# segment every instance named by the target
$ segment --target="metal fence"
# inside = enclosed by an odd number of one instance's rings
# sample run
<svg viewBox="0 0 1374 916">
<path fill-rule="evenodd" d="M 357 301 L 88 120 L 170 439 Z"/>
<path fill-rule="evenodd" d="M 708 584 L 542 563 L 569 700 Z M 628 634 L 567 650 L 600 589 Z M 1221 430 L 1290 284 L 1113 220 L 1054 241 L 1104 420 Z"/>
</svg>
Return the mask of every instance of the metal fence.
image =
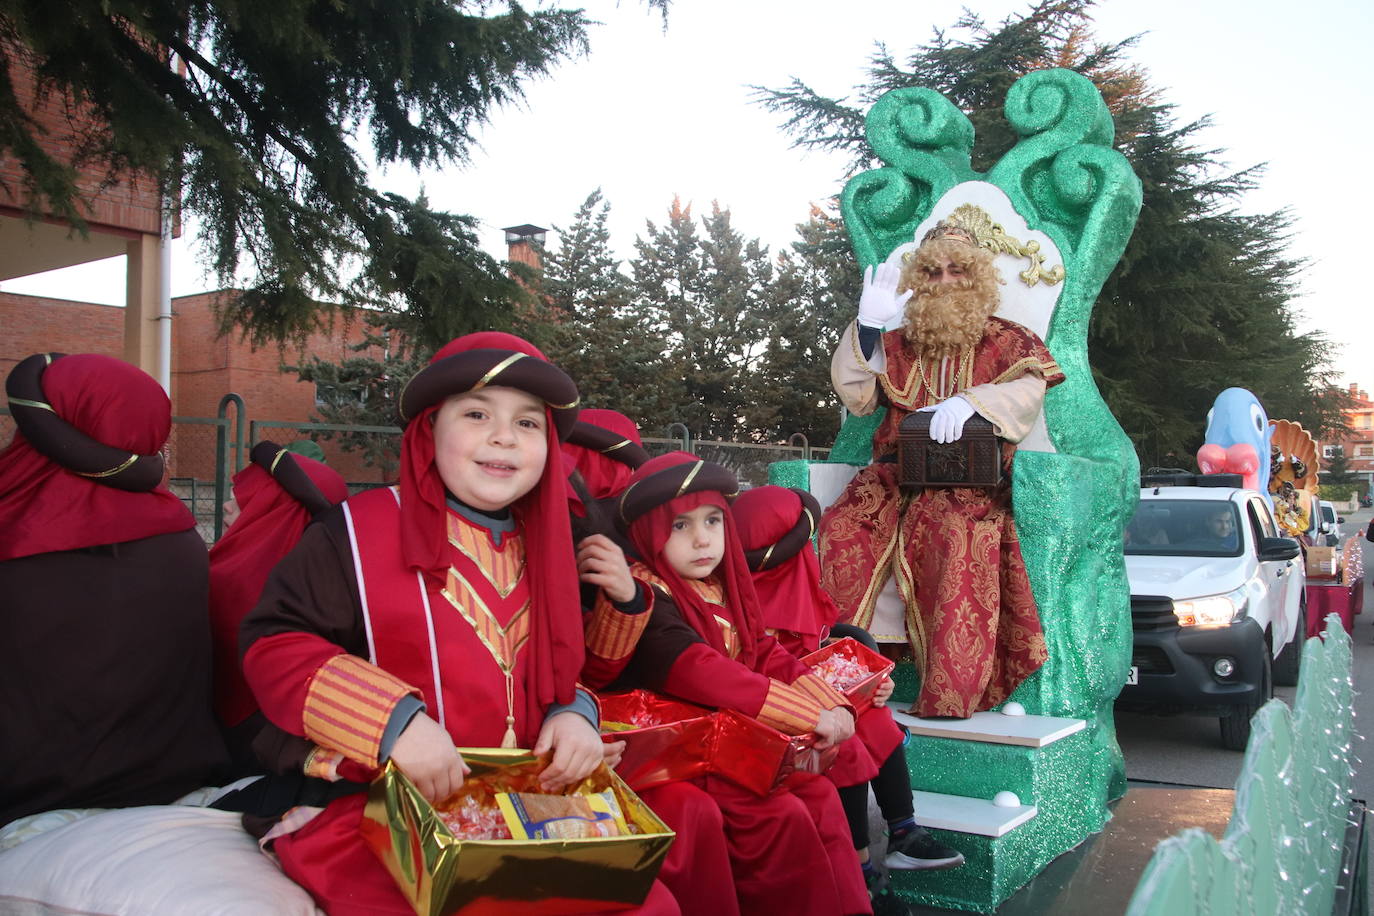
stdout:
<svg viewBox="0 0 1374 916">
<path fill-rule="evenodd" d="M 252 447 L 260 441 L 272 441 L 284 446 L 306 439 L 321 445 L 327 463 L 345 477 L 351 493 L 391 483 L 398 478 L 401 428 L 392 426 L 345 425 L 279 420 L 247 420 L 246 406 L 236 393 L 222 397 L 216 417 L 175 417 L 166 448 L 169 488 L 185 503 L 196 519 L 197 529 L 207 543 L 214 543 L 223 532 L 223 503 L 230 497 L 232 476 L 244 467 Z M 643 444 L 652 456 L 680 449 L 732 468 L 745 488 L 766 484 L 769 465 L 776 461 L 826 458 L 829 448 L 812 448 L 804 435 L 795 434 L 787 444 L 737 442 L 695 439 L 682 423 L 670 425 L 663 437 L 646 437 Z M 8 444 L 16 428 L 8 408 L 0 408 L 0 443 Z"/>
</svg>

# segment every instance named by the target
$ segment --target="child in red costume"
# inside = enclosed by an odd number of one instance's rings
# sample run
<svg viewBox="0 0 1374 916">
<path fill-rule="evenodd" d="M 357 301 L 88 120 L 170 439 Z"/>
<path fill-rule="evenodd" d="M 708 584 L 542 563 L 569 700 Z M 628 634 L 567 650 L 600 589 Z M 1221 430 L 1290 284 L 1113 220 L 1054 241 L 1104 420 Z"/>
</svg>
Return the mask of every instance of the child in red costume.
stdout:
<svg viewBox="0 0 1374 916">
<path fill-rule="evenodd" d="M 833 600 L 820 586 L 819 566 L 812 541 L 821 512 L 818 502 L 805 491 L 766 485 L 743 493 L 731 507 L 762 610 L 765 628 L 777 634 L 778 641 L 799 657 L 817 650 L 839 614 Z M 901 746 L 902 735 L 885 704 L 894 686 L 888 677 L 875 695 L 875 705 L 860 715 L 856 723 L 856 739 L 845 743 L 841 758 L 827 774 L 837 786 L 870 888 L 878 886 L 877 874 L 869 860 L 868 791 L 871 782 L 879 807 L 890 827 L 886 866 L 898 869 L 944 869 L 963 864 L 963 855 L 941 844 L 914 822 L 910 775 Z"/>
<path fill-rule="evenodd" d="M 615 410 L 584 409 L 562 449 L 570 482 L 569 506 L 574 533 L 582 532 L 578 542 L 579 571 L 583 577 L 587 654 L 580 682 L 596 689 L 621 674 L 649 617 L 653 596 L 647 585 L 634 580 L 634 597 L 630 602 L 614 603 L 606 598 L 614 589 L 595 589 L 588 597 L 588 586 L 599 580 L 611 583 L 610 568 L 618 563 L 617 574 L 630 575 L 619 546 L 611 541 L 615 503 L 636 468 L 648 460 L 635 423 Z M 677 835 L 658 877 L 669 888 L 686 916 L 739 916 L 721 810 L 702 788 L 686 782 L 674 782 L 639 791 L 641 797 Z"/>
<path fill-rule="evenodd" d="M 251 449 L 251 463 L 232 478 L 232 497 L 225 503 L 225 532 L 209 551 L 210 618 L 214 655 L 214 705 L 237 773 L 255 772 L 260 768 L 252 749 L 253 741 L 269 727 L 243 677 L 239 662 L 238 633 L 243 618 L 257 602 L 270 571 L 295 546 L 308 524 L 349 496 L 343 476 L 323 463 L 290 452 L 273 442 L 263 440 Z"/>
<path fill-rule="evenodd" d="M 643 562 L 631 568 L 637 578 L 653 583 L 655 595 L 649 621 L 617 686 L 650 688 L 709 708 L 730 708 L 790 735 L 816 733 L 821 747 L 843 741 L 853 733 L 853 713 L 846 701 L 763 632 L 754 591 L 726 507 L 738 487 L 733 474 L 723 467 L 678 451 L 649 461 L 636 471 L 617 505 L 617 517 Z M 872 911 L 833 784 L 818 778 L 762 798 L 721 779 L 707 776 L 705 787 L 721 808 L 741 912 L 829 916 Z"/>
<path fill-rule="evenodd" d="M 458 338 L 442 349 L 406 387 L 399 406 L 405 423 L 400 486 L 359 493 L 308 531 L 274 572 L 241 631 L 244 673 L 268 718 L 281 728 L 314 741 L 322 749 L 306 763 L 311 773 L 368 777 L 389 757 L 431 801 L 446 798 L 460 785 L 468 769 L 454 746 L 527 747 L 552 757 L 540 780 L 550 790 L 578 781 L 604 760 L 594 699 L 575 685 L 583 659 L 581 618 L 559 443 L 576 419 L 578 395 L 573 382 L 525 341 L 507 334 L 485 333 Z M 310 891 L 331 916 L 413 912 L 358 832 L 366 796 L 355 792 L 333 800 L 313 820 L 296 808 L 275 831 L 275 849 L 287 873 Z M 655 882 L 642 912 L 679 913 L 667 889 Z"/>
</svg>

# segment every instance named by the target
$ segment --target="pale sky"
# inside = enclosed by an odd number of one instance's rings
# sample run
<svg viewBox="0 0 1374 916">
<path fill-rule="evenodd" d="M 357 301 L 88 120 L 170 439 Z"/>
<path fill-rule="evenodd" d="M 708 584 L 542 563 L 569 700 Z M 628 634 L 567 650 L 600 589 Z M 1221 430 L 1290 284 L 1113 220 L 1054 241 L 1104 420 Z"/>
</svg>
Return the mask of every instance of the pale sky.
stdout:
<svg viewBox="0 0 1374 916">
<path fill-rule="evenodd" d="M 675 193 L 705 214 L 714 200 L 732 211 L 735 228 L 777 250 L 791 243 L 811 204 L 839 192 L 843 167 L 841 158 L 790 149 L 776 118 L 750 102 L 749 84 L 781 87 L 794 75 L 828 96 L 845 96 L 860 82 L 875 41 L 884 41 L 899 58 L 959 15 L 959 0 L 746 2 L 742 0 L 675 0 L 665 33 L 659 17 L 634 0 L 586 0 L 589 14 L 603 23 L 591 32 L 591 53 L 529 87 L 526 105 L 497 114 L 469 166 L 421 175 L 394 169 L 380 180 L 387 189 L 411 193 L 423 185 L 434 207 L 475 215 L 484 224 L 483 243 L 495 256 L 505 256 L 501 227 L 518 224 L 567 225 L 585 196 L 599 186 L 612 207 L 612 243 L 627 259 L 647 218 L 661 224 Z M 1232 169 L 1268 162 L 1260 187 L 1242 203 L 1245 213 L 1291 208 L 1297 222 L 1290 253 L 1311 262 L 1301 280 L 1300 328 L 1320 328 L 1344 345 L 1336 361 L 1337 380 L 1374 388 L 1374 368 L 1367 360 L 1369 285 L 1358 280 L 1371 193 L 1358 167 L 1374 150 L 1365 83 L 1374 5 L 1338 0 L 1219 2 L 1192 0 L 1102 0 L 1095 12 L 1097 38 L 1112 41 L 1145 32 L 1130 59 L 1144 66 L 1183 119 L 1212 115 L 1213 127 L 1200 137 L 1207 148 L 1224 148 L 1224 164 Z M 7 291 L 122 303 L 123 258 L 0 284 Z M 182 295 L 210 288 L 188 239 L 174 249 L 173 294 Z M 990 0 L 967 4 L 993 23 L 1027 3 Z"/>
</svg>

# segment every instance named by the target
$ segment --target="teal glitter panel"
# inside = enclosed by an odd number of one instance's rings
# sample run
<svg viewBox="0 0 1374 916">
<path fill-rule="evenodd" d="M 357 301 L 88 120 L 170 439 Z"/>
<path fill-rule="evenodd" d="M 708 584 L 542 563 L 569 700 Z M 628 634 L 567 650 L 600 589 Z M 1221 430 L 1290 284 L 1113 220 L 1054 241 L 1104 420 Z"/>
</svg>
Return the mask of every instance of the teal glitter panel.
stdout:
<svg viewBox="0 0 1374 916">
<path fill-rule="evenodd" d="M 768 484 L 810 491 L 810 480 L 809 467 L 812 462 L 801 460 L 792 460 L 773 463 L 769 465 Z"/>
<path fill-rule="evenodd" d="M 941 738 L 913 738 L 906 750 L 914 788 L 988 799 L 1003 789 L 1016 792 L 1023 804 L 1036 804 L 1037 816 L 1002 837 L 996 838 L 934 830 L 941 840 L 964 853 L 967 861 L 961 868 L 939 872 L 891 872 L 893 886 L 902 897 L 921 904 L 990 913 L 1053 860 L 1102 828 L 1108 818 L 1104 785 L 1083 780 L 1082 763 L 1101 753 L 1091 727 L 1039 749 Z"/>
</svg>

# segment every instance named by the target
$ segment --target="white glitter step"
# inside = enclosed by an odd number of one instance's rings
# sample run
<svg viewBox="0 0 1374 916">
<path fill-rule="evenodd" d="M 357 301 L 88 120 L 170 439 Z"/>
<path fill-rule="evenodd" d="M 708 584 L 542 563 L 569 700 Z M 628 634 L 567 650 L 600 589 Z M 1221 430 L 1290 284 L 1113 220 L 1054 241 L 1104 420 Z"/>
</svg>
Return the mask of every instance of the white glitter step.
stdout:
<svg viewBox="0 0 1374 916">
<path fill-rule="evenodd" d="M 1003 836 L 1036 816 L 1039 810 L 1033 805 L 1021 805 L 1014 807 L 998 807 L 988 800 L 914 790 L 913 795 L 915 822 L 921 826 L 992 837 Z"/>
<path fill-rule="evenodd" d="M 1085 720 L 1073 718 L 1031 715 L 1008 716 L 992 711 L 978 712 L 968 719 L 954 719 L 918 718 L 903 711 L 908 704 L 890 701 L 888 705 L 895 720 L 914 734 L 928 736 L 1030 747 L 1043 747 L 1086 728 Z"/>
</svg>

